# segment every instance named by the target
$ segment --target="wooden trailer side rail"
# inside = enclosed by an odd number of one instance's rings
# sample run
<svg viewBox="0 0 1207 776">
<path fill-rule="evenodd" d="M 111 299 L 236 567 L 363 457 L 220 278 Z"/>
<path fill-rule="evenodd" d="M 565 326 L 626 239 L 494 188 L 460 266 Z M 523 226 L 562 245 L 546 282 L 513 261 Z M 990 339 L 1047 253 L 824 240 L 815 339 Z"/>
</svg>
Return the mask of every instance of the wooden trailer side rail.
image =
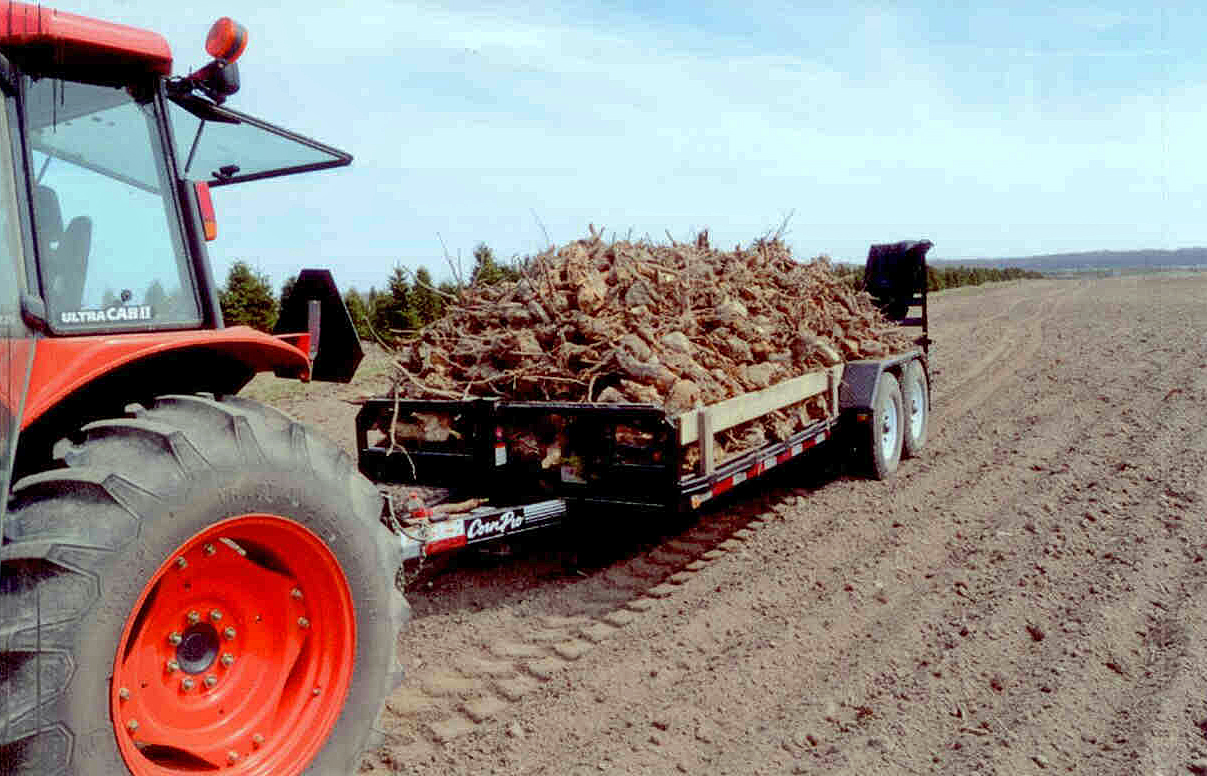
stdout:
<svg viewBox="0 0 1207 776">
<path fill-rule="evenodd" d="M 710 475 L 716 469 L 713 440 L 715 434 L 772 412 L 822 394 L 826 395 L 827 412 L 831 418 L 838 415 L 838 390 L 844 367 L 837 365 L 786 380 L 757 392 L 745 394 L 704 407 L 679 414 L 672 420 L 677 424 L 680 446 L 699 443 L 699 475 Z"/>
</svg>

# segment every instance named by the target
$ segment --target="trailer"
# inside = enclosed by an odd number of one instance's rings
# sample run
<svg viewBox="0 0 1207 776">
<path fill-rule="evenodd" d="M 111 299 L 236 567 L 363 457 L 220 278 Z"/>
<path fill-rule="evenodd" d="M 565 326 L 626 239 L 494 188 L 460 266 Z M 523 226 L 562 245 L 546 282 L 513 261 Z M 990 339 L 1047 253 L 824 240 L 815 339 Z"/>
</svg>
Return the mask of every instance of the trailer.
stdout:
<svg viewBox="0 0 1207 776">
<path fill-rule="evenodd" d="M 929 242 L 872 246 L 867 272 L 901 324 L 922 326 L 917 348 L 891 356 L 836 364 L 704 407 L 673 415 L 657 405 L 514 401 L 486 398 L 460 400 L 383 397 L 366 400 L 356 418 L 359 469 L 370 479 L 385 486 L 387 519 L 400 535 L 405 559 L 421 558 L 516 538 L 520 535 L 620 512 L 655 516 L 693 512 L 731 489 L 744 486 L 815 448 L 827 449 L 827 458 L 854 455 L 873 478 L 893 477 L 901 458 L 917 455 L 925 444 L 930 410 L 929 332 L 926 308 L 924 259 Z M 769 413 L 811 405 L 810 421 L 792 435 L 725 457 L 718 456 L 717 436 Z M 438 487 L 448 494 L 443 504 L 426 503 L 406 486 Z M 399 429 L 431 430 L 400 442 Z M 918 317 L 906 318 L 909 307 L 921 308 Z"/>
</svg>

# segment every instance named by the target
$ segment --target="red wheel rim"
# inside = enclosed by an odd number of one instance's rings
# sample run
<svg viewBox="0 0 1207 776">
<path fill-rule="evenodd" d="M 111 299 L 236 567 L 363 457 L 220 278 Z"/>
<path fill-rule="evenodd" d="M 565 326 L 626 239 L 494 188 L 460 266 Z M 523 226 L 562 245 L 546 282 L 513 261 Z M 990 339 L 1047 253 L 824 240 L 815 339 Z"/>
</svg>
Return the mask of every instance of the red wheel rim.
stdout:
<svg viewBox="0 0 1207 776">
<path fill-rule="evenodd" d="M 351 677 L 355 651 L 355 618 L 350 588 L 336 558 L 320 538 L 296 522 L 268 514 L 249 514 L 222 521 L 189 539 L 167 558 L 144 588 L 125 625 L 116 653 L 111 691 L 111 716 L 122 756 L 133 776 L 161 776 L 217 769 L 233 776 L 296 776 L 313 759 L 333 729 L 343 707 Z"/>
</svg>

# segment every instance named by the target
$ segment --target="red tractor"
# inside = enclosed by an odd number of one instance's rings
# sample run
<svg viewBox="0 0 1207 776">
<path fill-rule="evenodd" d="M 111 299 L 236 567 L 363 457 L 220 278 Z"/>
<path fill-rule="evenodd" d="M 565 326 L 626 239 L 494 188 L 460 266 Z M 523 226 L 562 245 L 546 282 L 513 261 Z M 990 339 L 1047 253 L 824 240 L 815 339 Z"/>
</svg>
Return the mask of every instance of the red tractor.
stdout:
<svg viewBox="0 0 1207 776">
<path fill-rule="evenodd" d="M 205 45 L 215 61 L 193 74 L 172 78 L 170 47 L 158 34 L 8 1 L 0 9 L 0 375 L 0 480 L 8 499 L 0 504 L 0 762 L 1 773 L 162 775 L 210 770 L 243 776 L 353 773 L 387 693 L 399 683 L 395 639 L 408 610 L 392 579 L 402 548 L 381 522 L 381 496 L 347 453 L 281 413 L 235 395 L 255 373 L 268 370 L 301 379 L 351 379 L 360 351 L 329 273 L 303 273 L 277 336 L 224 325 L 205 245 L 216 233 L 209 188 L 350 163 L 350 156 L 223 106 L 239 85 L 235 61 L 247 43 L 246 31 L 226 18 L 216 23 Z"/>
</svg>

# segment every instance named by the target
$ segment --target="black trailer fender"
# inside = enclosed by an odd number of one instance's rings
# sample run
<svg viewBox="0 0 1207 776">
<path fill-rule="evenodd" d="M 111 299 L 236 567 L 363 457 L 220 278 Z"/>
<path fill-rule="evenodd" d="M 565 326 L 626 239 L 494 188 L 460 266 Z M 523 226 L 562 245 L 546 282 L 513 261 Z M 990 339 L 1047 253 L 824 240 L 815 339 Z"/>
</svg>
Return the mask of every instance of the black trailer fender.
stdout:
<svg viewBox="0 0 1207 776">
<path fill-rule="evenodd" d="M 844 368 L 842 379 L 839 386 L 839 412 L 844 416 L 857 411 L 868 411 L 875 406 L 877 389 L 882 374 L 887 371 L 894 374 L 899 380 L 909 362 L 919 361 L 926 375 L 928 387 L 930 383 L 929 369 L 925 354 L 921 351 L 912 351 L 908 353 L 883 359 L 872 359 L 847 362 Z"/>
</svg>

